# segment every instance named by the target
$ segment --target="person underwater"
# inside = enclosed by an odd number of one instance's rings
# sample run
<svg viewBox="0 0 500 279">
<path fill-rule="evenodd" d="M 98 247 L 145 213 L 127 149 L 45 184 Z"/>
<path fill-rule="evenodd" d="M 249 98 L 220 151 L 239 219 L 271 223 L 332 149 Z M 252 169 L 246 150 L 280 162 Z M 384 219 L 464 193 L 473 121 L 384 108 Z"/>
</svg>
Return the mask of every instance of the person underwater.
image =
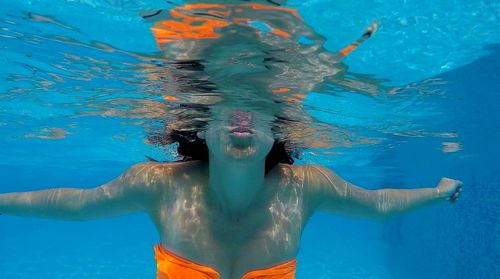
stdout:
<svg viewBox="0 0 500 279">
<path fill-rule="evenodd" d="M 462 188 L 462 182 L 444 177 L 433 187 L 414 189 L 399 189 L 383 188 L 376 190 L 367 190 L 350 183 L 322 165 L 294 165 L 294 148 L 276 135 L 278 119 L 264 110 L 250 107 L 244 108 L 230 102 L 222 102 L 209 109 L 210 120 L 200 129 L 179 128 L 183 123 L 168 129 L 161 140 L 168 143 L 176 143 L 181 160 L 174 162 L 149 162 L 136 164 L 111 181 L 93 189 L 57 188 L 38 191 L 0 194 L 0 214 L 67 220 L 87 220 L 140 212 L 148 214 L 158 231 L 161 242 L 154 247 L 158 279 L 237 279 L 295 279 L 297 257 L 302 233 L 311 216 L 317 212 L 323 212 L 377 220 L 382 220 L 434 204 L 458 201 Z M 168 11 L 159 10 L 142 16 L 146 19 L 168 15 L 166 20 L 158 20 L 152 27 L 153 34 L 160 48 L 171 54 L 183 57 L 188 54 L 195 58 L 218 39 L 220 30 L 255 30 L 250 36 L 262 36 L 263 40 L 292 37 L 292 29 L 260 19 L 260 25 L 245 17 L 245 11 L 250 10 L 263 16 L 279 12 L 283 18 L 300 18 L 296 10 L 281 6 L 281 2 L 263 1 L 256 3 L 234 1 L 230 4 L 210 3 L 192 3 L 188 1 L 186 5 L 176 7 Z M 377 30 L 379 24 L 375 21 L 357 41 L 341 50 L 335 57 L 339 61 L 348 55 Z M 276 85 L 274 90 L 288 91 L 285 87 Z M 192 51 L 179 53 L 179 48 Z M 173 96 L 168 100 L 177 101 Z"/>
<path fill-rule="evenodd" d="M 134 165 L 117 178 L 94 189 L 82 189 L 62 188 L 20 193 L 6 193 L 0 195 L 0 212 L 4 214 L 68 220 L 84 220 L 107 217 L 143 211 L 148 214 L 158 230 L 161 243 L 155 246 L 155 258 L 157 262 L 157 278 L 294 278 L 296 263 L 295 258 L 298 253 L 301 235 L 307 222 L 314 213 L 319 211 L 377 220 L 382 220 L 422 207 L 446 201 L 455 202 L 459 197 L 462 185 L 460 181 L 444 178 L 434 187 L 415 189 L 391 189 L 365 190 L 344 180 L 329 169 L 318 165 L 293 165 L 289 153 L 282 144 L 274 139 L 269 117 L 257 111 L 244 111 L 229 107 L 220 107 L 212 111 L 218 118 L 209 123 L 205 130 L 197 133 L 198 141 L 182 140 L 183 135 L 174 131 L 168 136 L 179 143 L 178 152 L 186 155 L 183 161 L 168 163 L 151 162 Z M 201 150 L 200 145 L 206 148 L 206 154 L 198 154 L 199 160 L 189 156 L 190 150 Z"/>
</svg>

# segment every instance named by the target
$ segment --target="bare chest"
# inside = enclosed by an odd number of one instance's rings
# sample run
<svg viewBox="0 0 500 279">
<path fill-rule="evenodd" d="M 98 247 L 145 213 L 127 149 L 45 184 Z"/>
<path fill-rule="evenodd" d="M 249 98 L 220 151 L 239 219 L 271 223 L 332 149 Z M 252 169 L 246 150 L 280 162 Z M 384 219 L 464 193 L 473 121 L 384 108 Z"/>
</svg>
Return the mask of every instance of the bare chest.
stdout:
<svg viewBox="0 0 500 279">
<path fill-rule="evenodd" d="M 167 248 L 193 261 L 216 268 L 223 278 L 238 278 L 248 271 L 268 267 L 288 260 L 296 256 L 299 247 L 301 234 L 309 215 L 304 198 L 303 190 L 298 183 L 277 189 L 271 197 L 262 198 L 267 202 L 257 203 L 244 214 L 237 218 L 227 218 L 206 205 L 202 185 L 191 185 L 187 187 L 178 187 L 164 202 L 160 204 L 158 210 L 152 217 L 159 231 L 162 244 Z"/>
</svg>

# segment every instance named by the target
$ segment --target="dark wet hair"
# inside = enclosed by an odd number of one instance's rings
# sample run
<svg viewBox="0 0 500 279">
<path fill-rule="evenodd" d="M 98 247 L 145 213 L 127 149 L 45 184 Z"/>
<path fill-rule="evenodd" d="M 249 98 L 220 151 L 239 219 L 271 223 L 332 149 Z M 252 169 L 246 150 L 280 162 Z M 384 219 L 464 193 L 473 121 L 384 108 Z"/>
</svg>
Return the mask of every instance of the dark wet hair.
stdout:
<svg viewBox="0 0 500 279">
<path fill-rule="evenodd" d="M 174 117 L 169 122 L 175 125 L 164 124 L 164 129 L 160 132 L 150 132 L 147 138 L 149 143 L 161 146 L 166 146 L 172 144 L 177 144 L 177 153 L 182 157 L 177 161 L 191 161 L 196 160 L 208 162 L 209 156 L 208 148 L 205 140 L 198 137 L 197 132 L 203 130 L 210 120 L 210 109 L 209 105 L 193 103 L 180 103 Z M 185 76 L 180 74 L 176 79 L 186 81 L 178 84 L 178 90 L 189 95 L 197 95 L 191 93 L 196 91 L 198 95 L 203 94 L 212 94 L 217 86 L 204 78 L 197 79 L 193 76 L 193 72 L 202 72 L 204 67 L 201 61 L 195 60 L 190 61 L 179 61 L 175 62 L 176 69 L 190 70 Z M 280 163 L 293 165 L 294 158 L 298 158 L 299 152 L 286 140 L 279 140 L 275 138 L 272 148 L 266 157 L 265 166 L 265 173 L 267 173 Z M 272 131 L 276 134 L 280 129 L 278 124 L 283 124 L 283 118 L 278 118 Z"/>
<path fill-rule="evenodd" d="M 162 145 L 177 144 L 177 152 L 182 158 L 177 161 L 183 162 L 196 160 L 208 162 L 209 156 L 208 148 L 205 140 L 198 137 L 197 135 L 197 131 L 191 131 L 169 130 L 164 136 L 156 135 L 151 135 L 148 140 L 153 143 Z M 266 174 L 274 168 L 274 167 L 280 163 L 293 165 L 295 156 L 296 159 L 299 156 L 290 148 L 286 142 L 275 140 L 271 149 L 265 160 L 265 172 Z"/>
</svg>

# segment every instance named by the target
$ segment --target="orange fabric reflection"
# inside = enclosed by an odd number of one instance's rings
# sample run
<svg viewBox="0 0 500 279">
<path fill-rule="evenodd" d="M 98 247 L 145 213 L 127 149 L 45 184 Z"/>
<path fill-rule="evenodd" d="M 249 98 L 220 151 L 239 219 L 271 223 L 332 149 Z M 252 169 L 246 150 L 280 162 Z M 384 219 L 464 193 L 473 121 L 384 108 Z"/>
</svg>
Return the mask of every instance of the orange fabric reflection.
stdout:
<svg viewBox="0 0 500 279">
<path fill-rule="evenodd" d="M 155 254 L 155 258 L 157 262 L 157 279 L 219 279 L 220 277 L 219 273 L 213 268 L 195 263 L 174 254 L 160 245 L 155 245 L 154 248 Z M 246 273 L 241 279 L 295 279 L 296 261 L 297 260 L 293 259 L 290 261 L 267 268 L 253 271 Z"/>
<path fill-rule="evenodd" d="M 347 56 L 348 55 L 358 47 L 358 44 L 354 43 L 342 49 L 340 52 L 343 56 Z"/>
<path fill-rule="evenodd" d="M 189 39 L 197 40 L 204 39 L 215 39 L 221 36 L 215 31 L 220 28 L 226 27 L 234 24 L 249 27 L 251 26 L 247 23 L 253 19 L 238 16 L 238 14 L 244 13 L 246 9 L 258 10 L 279 11 L 290 13 L 295 17 L 300 18 L 296 10 L 287 8 L 255 3 L 243 4 L 215 4 L 202 3 L 198 4 L 191 4 L 173 8 L 169 13 L 174 19 L 157 22 L 151 29 L 158 45 Z M 270 26 L 270 33 L 282 37 L 290 37 L 289 33 L 283 30 Z M 190 14 L 189 12 L 195 10 L 204 10 L 202 16 Z"/>
</svg>

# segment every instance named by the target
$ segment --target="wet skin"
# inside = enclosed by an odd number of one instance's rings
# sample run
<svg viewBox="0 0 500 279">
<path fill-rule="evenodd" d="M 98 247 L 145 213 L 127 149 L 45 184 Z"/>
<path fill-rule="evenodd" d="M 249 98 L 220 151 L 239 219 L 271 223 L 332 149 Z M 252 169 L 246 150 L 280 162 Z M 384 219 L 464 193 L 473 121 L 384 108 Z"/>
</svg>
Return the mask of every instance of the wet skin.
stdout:
<svg viewBox="0 0 500 279">
<path fill-rule="evenodd" d="M 158 200 L 160 205 L 150 215 L 160 233 L 161 243 L 169 249 L 196 262 L 211 266 L 221 273 L 222 278 L 239 278 L 248 271 L 274 265 L 291 259 L 297 254 L 302 231 L 312 211 L 307 208 L 308 204 L 304 202 L 305 193 L 300 177 L 293 177 L 293 168 L 289 166 L 280 166 L 267 175 L 262 187 L 247 206 L 236 214 L 229 214 L 210 192 L 209 167 L 204 163 L 198 162 L 182 163 L 181 164 L 148 166 L 154 168 L 169 168 L 168 172 L 176 173 L 171 185 Z"/>
<path fill-rule="evenodd" d="M 403 213 L 409 210 L 447 200 L 456 201 L 461 190 L 461 182 L 443 178 L 436 188 L 364 190 L 343 180 L 328 169 L 320 166 L 302 166 L 278 165 L 266 175 L 264 171 L 265 158 L 274 142 L 270 124 L 272 119 L 256 112 L 225 109 L 217 111 L 217 116 L 199 136 L 206 140 L 209 151 L 209 162 L 157 163 L 141 163 L 132 167 L 116 179 L 97 188 L 88 190 L 63 188 L 23 193 L 0 194 L 0 212 L 7 214 L 73 220 L 81 220 L 105 217 L 133 212 L 147 212 L 159 231 L 161 243 L 168 249 L 181 256 L 216 269 L 223 279 L 239 278 L 248 271 L 267 267 L 292 259 L 297 255 L 301 234 L 310 216 L 317 210 L 379 220 Z"/>
</svg>

